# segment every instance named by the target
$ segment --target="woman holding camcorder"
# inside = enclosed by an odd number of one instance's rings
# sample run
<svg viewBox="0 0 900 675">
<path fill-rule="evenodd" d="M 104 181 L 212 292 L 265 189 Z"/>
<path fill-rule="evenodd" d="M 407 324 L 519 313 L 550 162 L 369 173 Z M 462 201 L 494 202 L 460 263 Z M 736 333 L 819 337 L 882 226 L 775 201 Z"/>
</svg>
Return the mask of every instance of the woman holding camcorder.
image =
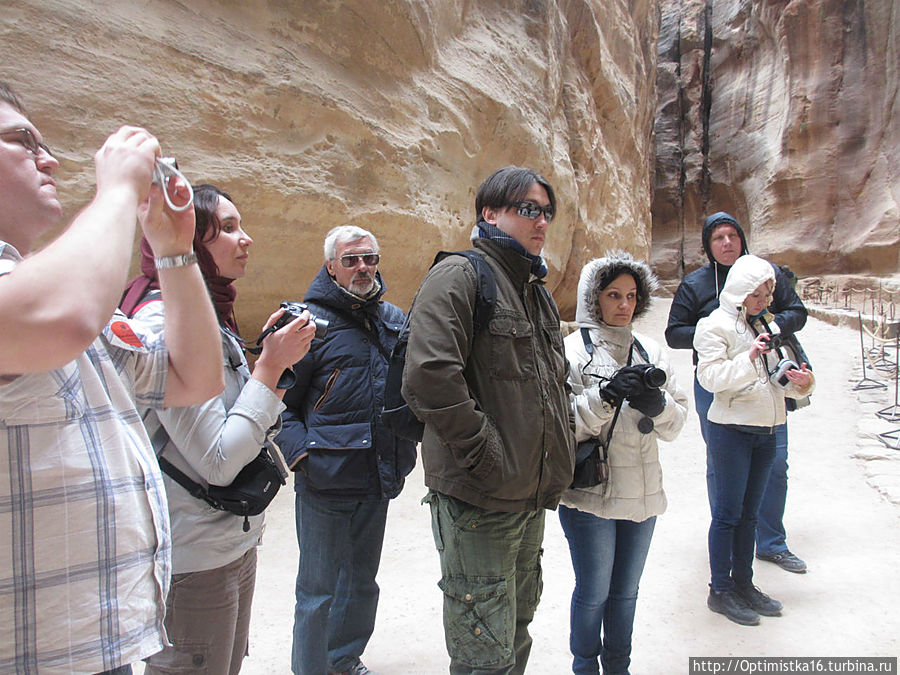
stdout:
<svg viewBox="0 0 900 675">
<path fill-rule="evenodd" d="M 656 439 L 671 441 L 680 432 L 686 417 L 687 396 L 676 384 L 667 356 L 654 340 L 632 333 L 631 322 L 646 311 L 657 282 L 649 267 L 621 251 L 588 262 L 582 270 L 578 288 L 576 319 L 579 329 L 565 338 L 579 447 L 573 486 L 562 495 L 559 517 L 569 544 L 575 575 L 575 586 L 571 603 L 570 645 L 575 673 L 600 673 L 627 673 L 630 662 L 632 631 L 639 583 L 658 514 L 666 509 Z"/>
<path fill-rule="evenodd" d="M 757 516 L 775 453 L 775 427 L 785 422 L 785 397 L 802 398 L 812 392 L 815 380 L 805 363 L 799 365 L 780 357 L 774 348 L 777 324 L 766 322 L 765 314 L 775 286 L 775 273 L 771 264 L 755 256 L 745 255 L 737 259 L 729 272 L 719 299 L 719 307 L 697 324 L 693 345 L 698 355 L 697 376 L 699 383 L 715 395 L 708 414 L 709 426 L 707 440 L 714 471 L 716 498 L 708 540 L 711 581 L 707 607 L 741 625 L 757 625 L 761 616 L 779 616 L 783 605 L 755 587 L 751 581 Z"/>
</svg>

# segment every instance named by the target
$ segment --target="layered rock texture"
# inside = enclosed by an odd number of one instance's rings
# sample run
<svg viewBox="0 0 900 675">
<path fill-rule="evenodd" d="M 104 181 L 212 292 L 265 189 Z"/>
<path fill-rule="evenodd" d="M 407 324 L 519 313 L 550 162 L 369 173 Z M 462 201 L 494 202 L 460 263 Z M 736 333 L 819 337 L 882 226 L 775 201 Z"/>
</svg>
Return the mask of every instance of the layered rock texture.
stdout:
<svg viewBox="0 0 900 675">
<path fill-rule="evenodd" d="M 698 236 L 705 215 L 720 210 L 730 211 L 744 225 L 753 252 L 791 266 L 801 276 L 847 274 L 882 276 L 897 273 L 900 250 L 900 32 L 900 3 L 895 0 L 662 0 L 659 47 L 659 76 L 653 214 L 653 260 L 659 273 L 673 279 L 705 262 Z"/>
<path fill-rule="evenodd" d="M 108 135 L 124 122 L 144 125 L 160 138 L 165 155 L 174 155 L 190 181 L 216 183 L 231 193 L 255 242 L 246 278 L 239 282 L 237 312 L 245 337 L 252 336 L 281 299 L 300 299 L 322 262 L 323 237 L 332 226 L 351 222 L 371 230 L 380 238 L 389 300 L 406 307 L 437 250 L 466 247 L 474 220 L 474 190 L 495 169 L 508 164 L 531 166 L 545 175 L 557 189 L 560 207 L 545 249 L 551 288 L 566 317 L 573 315 L 578 275 L 583 262 L 611 247 L 624 247 L 643 257 L 649 254 L 653 116 L 655 112 L 657 7 L 654 1 L 560 0 L 386 0 L 245 1 L 237 3 L 115 0 L 85 1 L 5 1 L 0 19 L 3 60 L 0 74 L 24 96 L 32 117 L 61 160 L 58 184 L 70 218 L 93 191 L 92 155 Z"/>
</svg>

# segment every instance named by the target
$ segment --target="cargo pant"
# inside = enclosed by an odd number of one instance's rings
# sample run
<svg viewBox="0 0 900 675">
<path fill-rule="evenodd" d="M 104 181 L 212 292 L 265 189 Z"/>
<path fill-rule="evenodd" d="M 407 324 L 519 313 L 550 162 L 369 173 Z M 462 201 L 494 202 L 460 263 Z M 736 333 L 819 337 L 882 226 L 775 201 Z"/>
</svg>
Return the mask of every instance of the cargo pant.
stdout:
<svg viewBox="0 0 900 675">
<path fill-rule="evenodd" d="M 538 604 L 542 589 L 541 557 L 545 514 L 544 510 L 510 513 L 486 510 L 431 490 L 423 501 L 430 504 L 435 544 L 440 557 L 442 578 L 438 585 L 444 593 L 443 618 L 446 644 L 451 661 L 450 673 L 456 675 L 503 675 L 524 673 L 532 642 L 528 629 Z"/>
</svg>

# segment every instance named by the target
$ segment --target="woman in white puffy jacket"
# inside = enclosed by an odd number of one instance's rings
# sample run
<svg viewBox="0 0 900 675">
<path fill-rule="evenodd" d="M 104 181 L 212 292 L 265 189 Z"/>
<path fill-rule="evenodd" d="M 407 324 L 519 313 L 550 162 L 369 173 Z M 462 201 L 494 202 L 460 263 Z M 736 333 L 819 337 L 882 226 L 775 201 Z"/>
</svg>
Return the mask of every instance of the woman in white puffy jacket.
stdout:
<svg viewBox="0 0 900 675">
<path fill-rule="evenodd" d="M 757 515 L 775 453 L 775 427 L 785 422 L 785 397 L 801 398 L 812 392 L 814 380 L 806 365 L 777 374 L 780 359 L 777 352 L 769 348 L 770 332 L 777 333 L 777 323 L 766 321 L 765 312 L 774 291 L 775 275 L 771 264 L 757 256 L 743 255 L 731 267 L 721 293 L 719 308 L 698 322 L 693 343 L 698 356 L 697 377 L 700 384 L 715 395 L 708 414 L 709 426 L 707 440 L 714 470 L 716 499 L 708 540 L 711 581 L 707 607 L 739 624 L 752 625 L 759 623 L 760 615 L 779 616 L 783 605 L 752 585 L 752 569 Z"/>
<path fill-rule="evenodd" d="M 608 446 L 609 481 L 592 487 L 566 490 L 558 512 L 570 549 L 576 581 L 571 603 L 570 645 L 575 673 L 609 673 L 627 673 L 630 660 L 632 631 L 638 588 L 656 520 L 666 507 L 656 439 L 671 441 L 680 431 L 686 418 L 687 396 L 677 385 L 668 358 L 657 342 L 631 331 L 632 320 L 647 311 L 657 281 L 647 265 L 620 251 L 588 262 L 582 270 L 578 288 L 576 319 L 579 329 L 565 338 L 576 425 L 576 441 L 607 437 L 613 427 Z M 665 372 L 666 383 L 660 388 L 646 386 L 642 372 L 648 362 Z"/>
</svg>

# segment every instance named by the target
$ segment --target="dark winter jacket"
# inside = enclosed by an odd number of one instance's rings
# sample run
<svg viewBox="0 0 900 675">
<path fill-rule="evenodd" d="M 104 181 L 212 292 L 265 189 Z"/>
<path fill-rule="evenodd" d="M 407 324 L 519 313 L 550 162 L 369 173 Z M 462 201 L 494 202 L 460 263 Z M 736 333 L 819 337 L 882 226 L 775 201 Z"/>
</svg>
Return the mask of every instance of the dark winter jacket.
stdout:
<svg viewBox="0 0 900 675">
<path fill-rule="evenodd" d="M 295 490 L 329 498 L 342 499 L 392 498 L 398 495 L 415 462 L 415 444 L 396 437 L 383 427 L 380 420 L 388 358 L 406 316 L 402 310 L 380 298 L 385 288 L 380 276 L 381 290 L 376 297 L 363 301 L 347 292 L 335 283 L 323 265 L 304 298 L 313 314 L 330 321 L 325 341 L 314 341 L 307 355 L 293 367 L 298 383 L 285 394 L 286 411 L 282 414 L 283 428 L 276 440 L 295 474 Z M 384 354 L 372 335 L 376 333 Z"/>
<path fill-rule="evenodd" d="M 410 407 L 425 424 L 422 452 L 426 486 L 486 510 L 514 512 L 556 507 L 562 492 L 571 484 L 574 462 L 574 423 L 566 386 L 567 369 L 556 305 L 539 280 L 531 279 L 531 260 L 488 239 L 476 239 L 475 248 L 484 254 L 496 280 L 497 302 L 488 328 L 473 337 L 472 322 L 475 294 L 475 273 L 472 265 L 462 256 L 449 256 L 430 269 L 415 298 L 402 392 Z"/>
<path fill-rule="evenodd" d="M 742 255 L 747 254 L 748 250 L 744 233 L 737 221 L 727 213 L 720 212 L 707 217 L 702 232 L 702 243 L 710 263 L 686 275 L 676 291 L 671 305 L 665 336 L 670 348 L 692 349 L 696 324 L 700 319 L 709 315 L 719 306 L 719 297 L 730 267 L 716 263 L 711 251 L 710 241 L 713 230 L 723 224 L 730 224 L 737 230 L 742 242 Z M 807 319 L 807 311 L 788 280 L 777 265 L 773 265 L 776 280 L 773 299 L 768 309 L 773 314 L 782 334 L 789 335 L 802 329 Z M 694 351 L 694 363 L 697 364 L 697 355 Z"/>
</svg>

